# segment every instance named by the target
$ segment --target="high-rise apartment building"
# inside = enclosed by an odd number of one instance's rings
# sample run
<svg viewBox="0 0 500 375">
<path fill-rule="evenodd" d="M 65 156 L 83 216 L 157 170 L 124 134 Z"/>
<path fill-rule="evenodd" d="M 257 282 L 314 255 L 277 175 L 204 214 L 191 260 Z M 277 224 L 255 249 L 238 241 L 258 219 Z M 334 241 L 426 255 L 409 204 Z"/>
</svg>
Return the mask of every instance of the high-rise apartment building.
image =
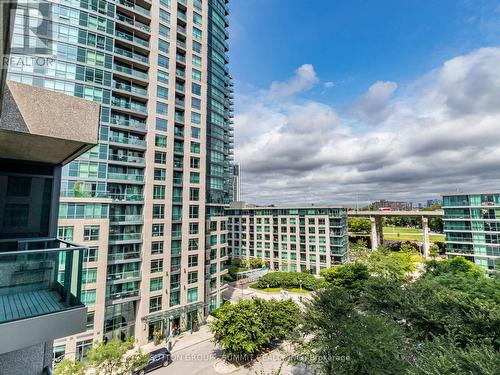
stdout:
<svg viewBox="0 0 500 375">
<path fill-rule="evenodd" d="M 236 204 L 225 210 L 228 217 L 229 241 L 229 247 L 232 253 L 232 257 L 248 260 L 252 258 L 262 259 L 271 270 L 280 271 L 300 272 L 307 270 L 313 274 L 319 275 L 321 269 L 328 268 L 335 264 L 343 263 L 348 260 L 348 245 L 347 212 L 345 208 L 334 206 L 284 207 L 251 207 L 244 204 Z"/>
<path fill-rule="evenodd" d="M 56 342 L 56 353 L 82 359 L 95 339 L 136 336 L 139 345 L 151 340 L 154 329 L 161 329 L 167 336 L 173 326 L 184 330 L 202 320 L 209 309 L 220 306 L 226 252 L 226 221 L 223 216 L 223 207 L 231 201 L 232 159 L 232 84 L 228 69 L 227 0 L 115 0 L 64 0 L 50 2 L 48 24 L 55 62 L 41 66 L 11 65 L 9 79 L 93 100 L 101 104 L 99 144 L 63 169 L 58 234 L 60 238 L 77 241 L 89 247 L 84 259 L 82 298 L 88 307 L 87 332 Z M 13 47 L 25 41 L 24 13 L 18 13 L 13 35 Z M 217 243 L 208 244 L 214 235 Z"/>
<path fill-rule="evenodd" d="M 446 237 L 446 253 L 449 257 L 458 256 L 463 256 L 489 271 L 500 270 L 500 265 L 498 259 L 500 259 L 500 193 L 454 193 L 443 195 L 444 223 L 444 229 Z"/>
<path fill-rule="evenodd" d="M 232 186 L 233 192 L 233 202 L 237 202 L 241 201 L 241 168 L 240 164 L 235 164 L 233 167 L 233 182 Z"/>
</svg>

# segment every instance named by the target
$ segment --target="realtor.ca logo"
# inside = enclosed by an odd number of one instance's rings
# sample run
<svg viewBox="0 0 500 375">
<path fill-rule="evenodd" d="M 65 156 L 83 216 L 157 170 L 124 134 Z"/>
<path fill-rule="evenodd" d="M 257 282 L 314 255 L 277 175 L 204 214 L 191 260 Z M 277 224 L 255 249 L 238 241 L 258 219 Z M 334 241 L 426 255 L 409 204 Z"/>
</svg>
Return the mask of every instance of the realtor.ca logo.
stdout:
<svg viewBox="0 0 500 375">
<path fill-rule="evenodd" d="M 3 15 L 10 15 L 10 20 L 13 25 L 11 28 L 11 35 L 12 41 L 9 55 L 3 57 L 2 63 L 4 68 L 15 65 L 44 66 L 53 64 L 55 60 L 55 54 L 53 48 L 52 33 L 51 29 L 52 3 L 42 0 L 26 0 L 12 1 L 0 0 L 0 3 L 4 10 Z"/>
</svg>

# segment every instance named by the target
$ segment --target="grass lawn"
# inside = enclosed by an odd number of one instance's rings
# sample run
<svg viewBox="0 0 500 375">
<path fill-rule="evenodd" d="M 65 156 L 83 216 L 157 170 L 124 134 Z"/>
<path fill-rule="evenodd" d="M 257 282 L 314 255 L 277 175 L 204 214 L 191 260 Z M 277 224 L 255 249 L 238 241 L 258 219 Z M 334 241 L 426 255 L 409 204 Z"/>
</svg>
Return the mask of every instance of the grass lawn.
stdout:
<svg viewBox="0 0 500 375">
<path fill-rule="evenodd" d="M 395 227 L 383 226 L 383 235 L 385 240 L 415 241 L 420 242 L 423 240 L 423 232 L 421 229 L 401 227 Z M 430 242 L 444 242 L 444 235 L 440 234 L 430 234 Z"/>
<path fill-rule="evenodd" d="M 289 292 L 297 293 L 301 293 L 306 294 L 310 292 L 306 290 L 298 288 L 287 289 L 281 288 L 268 288 L 260 289 L 252 285 L 250 285 L 250 288 L 256 290 L 260 291 L 258 292 L 271 293 L 278 293 L 282 290 L 286 290 Z"/>
</svg>

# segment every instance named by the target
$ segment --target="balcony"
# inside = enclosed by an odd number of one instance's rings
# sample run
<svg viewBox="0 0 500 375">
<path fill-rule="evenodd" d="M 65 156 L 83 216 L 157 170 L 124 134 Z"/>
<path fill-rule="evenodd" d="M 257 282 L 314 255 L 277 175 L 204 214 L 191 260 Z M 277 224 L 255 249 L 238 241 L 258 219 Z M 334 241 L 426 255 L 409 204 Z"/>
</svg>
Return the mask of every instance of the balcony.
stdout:
<svg viewBox="0 0 500 375">
<path fill-rule="evenodd" d="M 107 275 L 107 281 L 128 281 L 132 279 L 137 279 L 141 277 L 141 274 L 139 270 L 135 270 L 131 271 L 124 271 L 115 273 L 111 273 Z"/>
<path fill-rule="evenodd" d="M 147 98 L 147 89 L 138 86 L 125 83 L 116 81 L 113 82 L 113 87 L 116 89 L 124 91 L 141 96 L 146 96 Z"/>
<path fill-rule="evenodd" d="M 128 75 L 136 77 L 147 81 L 148 79 L 148 74 L 139 70 L 117 64 L 114 64 L 114 70 L 120 72 L 124 73 Z"/>
<path fill-rule="evenodd" d="M 143 182 L 144 180 L 144 175 L 135 174 L 119 173 L 112 172 L 108 172 L 108 179 L 113 180 L 122 180 L 126 181 Z"/>
<path fill-rule="evenodd" d="M 131 241 L 142 240 L 142 234 L 140 233 L 120 233 L 116 234 L 110 234 L 109 237 L 109 241 Z"/>
<path fill-rule="evenodd" d="M 109 141 L 115 143 L 126 144 L 140 146 L 146 148 L 146 141 L 144 140 L 139 139 L 130 137 L 116 136 L 111 135 L 109 138 Z"/>
<path fill-rule="evenodd" d="M 142 223 L 143 221 L 143 215 L 132 215 L 128 214 L 130 215 L 111 215 L 109 219 L 110 219 L 110 222 L 115 223 Z"/>
<path fill-rule="evenodd" d="M 115 161 L 127 163 L 140 164 L 142 165 L 146 163 L 144 157 L 132 156 L 128 155 L 124 155 L 110 154 L 112 155 L 108 155 L 108 160 L 113 161 Z"/>
<path fill-rule="evenodd" d="M 117 117 L 112 117 L 110 121 L 110 123 L 114 125 L 126 127 L 136 130 L 140 130 L 145 131 L 146 129 L 146 123 L 141 121 L 136 120 Z"/>
<path fill-rule="evenodd" d="M 116 13 L 116 19 L 119 21 L 129 25 L 137 28 L 148 33 L 150 32 L 150 26 L 139 21 L 133 19 L 133 18 L 125 16 L 126 15 Z"/>
<path fill-rule="evenodd" d="M 141 253 L 139 252 L 125 252 L 121 253 L 108 253 L 108 263 L 115 263 L 131 261 L 141 261 Z"/>
<path fill-rule="evenodd" d="M 36 239 L 32 240 L 0 241 L 0 245 L 8 250 L 0 253 L 0 337 L 11 339 L 1 340 L 0 353 L 11 351 L 37 344 L 40 340 L 47 341 L 85 331 L 87 309 L 80 300 L 81 284 L 81 254 L 85 248 L 57 239 Z"/>
<path fill-rule="evenodd" d="M 114 97 L 112 99 L 112 105 L 119 108 L 126 109 L 144 114 L 147 114 L 147 108 L 144 104 L 132 101 L 127 101 L 118 99 Z"/>
<path fill-rule="evenodd" d="M 117 37 L 145 48 L 149 48 L 149 41 L 143 39 L 131 34 L 118 30 L 117 29 L 115 33 L 116 37 Z"/>
<path fill-rule="evenodd" d="M 151 13 L 150 10 L 144 8 L 130 1 L 126 0 L 117 0 L 117 4 L 124 7 L 134 11 L 143 15 L 149 17 Z"/>
<path fill-rule="evenodd" d="M 142 194 L 136 194 L 130 193 L 132 194 L 122 193 L 109 193 L 109 197 L 113 200 L 114 203 L 121 202 L 142 202 L 144 199 Z"/>
<path fill-rule="evenodd" d="M 126 57 L 139 62 L 143 63 L 147 65 L 149 62 L 149 58 L 146 56 L 125 49 L 120 47 L 115 47 L 114 52 L 118 55 Z"/>
</svg>

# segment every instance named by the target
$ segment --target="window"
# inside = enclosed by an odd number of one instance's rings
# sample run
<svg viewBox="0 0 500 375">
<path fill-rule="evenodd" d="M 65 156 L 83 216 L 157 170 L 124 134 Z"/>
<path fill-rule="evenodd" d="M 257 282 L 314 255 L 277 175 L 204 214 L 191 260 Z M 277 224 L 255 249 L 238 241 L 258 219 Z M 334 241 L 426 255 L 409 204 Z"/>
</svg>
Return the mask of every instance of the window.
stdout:
<svg viewBox="0 0 500 375">
<path fill-rule="evenodd" d="M 188 267 L 194 267 L 198 266 L 198 255 L 189 255 L 188 260 Z"/>
<path fill-rule="evenodd" d="M 200 124 L 201 122 L 201 116 L 200 114 L 195 112 L 191 112 L 191 122 L 195 124 Z M 197 136 L 196 138 L 198 138 Z"/>
<path fill-rule="evenodd" d="M 163 270 L 163 260 L 159 259 L 161 260 L 152 260 L 150 266 L 151 264 L 151 273 L 160 272 L 164 271 Z"/>
<path fill-rule="evenodd" d="M 200 167 L 200 159 L 196 157 L 191 157 L 190 160 L 190 167 L 192 168 L 199 169 Z"/>
<path fill-rule="evenodd" d="M 159 51 L 163 52 L 168 54 L 169 52 L 169 48 L 170 46 L 168 42 L 161 39 L 159 39 Z"/>
<path fill-rule="evenodd" d="M 200 110 L 201 108 L 201 100 L 197 98 L 194 98 L 194 96 L 191 100 L 192 104 L 191 102 L 193 108 L 196 109 Z"/>
<path fill-rule="evenodd" d="M 160 24 L 159 29 L 159 33 L 160 35 L 168 38 L 169 36 L 170 38 L 170 28 L 166 26 Z"/>
<path fill-rule="evenodd" d="M 88 226 L 84 226 L 84 241 L 94 241 L 99 239 L 99 225 L 92 225 Z"/>
<path fill-rule="evenodd" d="M 163 55 L 159 54 L 158 57 L 158 66 L 163 68 L 167 68 L 168 70 L 169 64 L 169 58 Z"/>
<path fill-rule="evenodd" d="M 96 283 L 97 275 L 97 268 L 86 268 L 82 270 L 82 285 L 91 284 Z"/>
<path fill-rule="evenodd" d="M 199 206 L 195 205 L 190 205 L 189 208 L 189 218 L 199 218 Z"/>
<path fill-rule="evenodd" d="M 201 85 L 194 83 L 192 83 L 192 92 L 193 94 L 201 96 Z"/>
<path fill-rule="evenodd" d="M 197 172 L 190 172 L 190 183 L 199 183 L 200 181 L 200 174 Z"/>
<path fill-rule="evenodd" d="M 166 23 L 170 23 L 170 13 L 160 8 L 160 20 Z"/>
<path fill-rule="evenodd" d="M 189 234 L 198 234 L 199 232 L 199 224 L 197 223 L 189 223 Z"/>
<path fill-rule="evenodd" d="M 193 271 L 188 273 L 188 284 L 196 283 L 198 280 L 198 271 Z"/>
<path fill-rule="evenodd" d="M 166 164 L 166 156 L 167 156 L 165 152 L 157 151 L 155 151 L 155 163 L 162 164 Z"/>
<path fill-rule="evenodd" d="M 200 71 L 196 69 L 192 69 L 192 78 L 193 80 L 201 82 L 202 78 L 201 75 L 201 71 Z"/>
<path fill-rule="evenodd" d="M 77 342 L 76 347 L 76 351 L 75 356 L 76 354 L 76 359 L 80 361 L 84 360 L 87 356 L 88 351 L 90 350 L 93 344 L 93 340 L 91 338 L 90 340 L 86 340 Z"/>
<path fill-rule="evenodd" d="M 188 295 L 187 302 L 189 303 L 196 302 L 198 299 L 198 288 L 192 288 L 188 289 Z"/>
<path fill-rule="evenodd" d="M 196 153 L 199 154 L 200 152 L 200 143 L 196 142 L 191 142 L 190 149 L 190 150 L 192 153 Z"/>
<path fill-rule="evenodd" d="M 165 136 L 159 135 L 155 135 L 155 146 L 160 147 L 166 147 L 167 145 L 167 137 Z"/>
<path fill-rule="evenodd" d="M 197 239 L 189 239 L 188 248 L 188 250 L 198 250 L 199 248 L 199 240 Z"/>
<path fill-rule="evenodd" d="M 199 29 L 195 27 L 193 27 L 193 29 L 192 36 L 196 39 L 201 40 L 202 38 L 202 31 Z"/>
<path fill-rule="evenodd" d="M 167 125 L 168 123 L 166 119 L 156 118 L 156 130 L 161 131 L 167 131 Z"/>
<path fill-rule="evenodd" d="M 153 219 L 163 219 L 165 215 L 165 206 L 162 204 L 154 204 L 153 207 Z"/>
<path fill-rule="evenodd" d="M 163 254 L 164 246 L 164 242 L 162 241 L 154 241 L 156 242 L 152 242 L 151 253 L 152 255 L 156 255 Z"/>
<path fill-rule="evenodd" d="M 158 291 L 162 289 L 163 289 L 163 278 L 161 277 L 156 277 L 158 278 L 154 278 L 150 279 L 150 292 Z"/>
<path fill-rule="evenodd" d="M 164 224 L 162 223 L 158 224 L 152 224 L 152 236 L 155 237 L 159 237 L 164 235 Z"/>
<path fill-rule="evenodd" d="M 166 83 L 168 84 L 169 82 L 169 77 L 168 73 L 160 70 L 158 70 L 158 77 L 157 77 L 159 82 Z"/>
<path fill-rule="evenodd" d="M 201 129 L 196 127 L 191 127 L 191 137 L 194 138 L 199 139 L 200 137 L 200 135 Z"/>
<path fill-rule="evenodd" d="M 72 226 L 65 226 L 61 227 L 58 227 L 58 238 L 62 240 L 72 242 L 73 240 L 74 227 Z"/>
<path fill-rule="evenodd" d="M 157 97 L 163 99 L 168 99 L 168 89 L 165 87 L 161 86 L 157 86 Z"/>
<path fill-rule="evenodd" d="M 154 296 L 156 297 L 151 297 L 149 303 L 149 311 L 150 313 L 159 311 L 161 310 L 162 300 L 162 296 Z"/>
<path fill-rule="evenodd" d="M 91 330 L 94 328 L 95 312 L 88 312 L 87 316 L 86 327 L 87 330 Z"/>
<path fill-rule="evenodd" d="M 164 103 L 160 102 L 157 102 L 156 111 L 157 114 L 163 115 L 167 115 L 168 111 L 168 105 Z"/>
<path fill-rule="evenodd" d="M 192 45 L 193 49 L 193 51 L 197 52 L 198 53 L 202 53 L 202 44 L 196 41 L 193 41 Z"/>
<path fill-rule="evenodd" d="M 81 292 L 81 298 L 83 303 L 88 306 L 90 305 L 94 305 L 95 304 L 96 296 L 96 290 L 85 290 Z"/>
<path fill-rule="evenodd" d="M 193 23 L 199 26 L 202 26 L 203 22 L 202 24 L 202 16 L 199 14 L 195 12 L 193 12 Z"/>
<path fill-rule="evenodd" d="M 90 262 L 94 262 L 98 260 L 98 247 L 89 247 L 84 250 L 84 260 L 83 260 L 85 263 Z"/>
<path fill-rule="evenodd" d="M 159 181 L 165 181 L 166 179 L 166 169 L 162 168 L 155 168 L 154 171 L 154 180 Z"/>
<path fill-rule="evenodd" d="M 190 188 L 190 200 L 193 201 L 199 201 L 199 189 L 197 188 Z"/>
<path fill-rule="evenodd" d="M 165 186 L 159 185 L 154 185 L 153 192 L 153 199 L 165 199 Z"/>
</svg>

